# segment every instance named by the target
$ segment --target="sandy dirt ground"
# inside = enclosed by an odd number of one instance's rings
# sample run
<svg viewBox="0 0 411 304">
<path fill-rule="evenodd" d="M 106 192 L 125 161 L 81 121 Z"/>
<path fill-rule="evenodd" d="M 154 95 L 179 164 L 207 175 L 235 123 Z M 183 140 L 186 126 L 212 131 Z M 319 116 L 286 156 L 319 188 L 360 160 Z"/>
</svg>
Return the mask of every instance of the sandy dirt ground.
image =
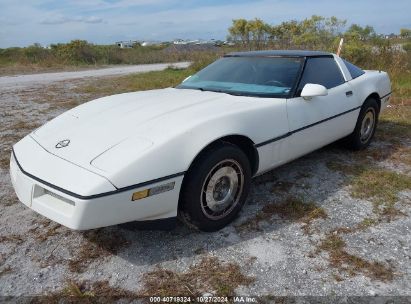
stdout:
<svg viewBox="0 0 411 304">
<path fill-rule="evenodd" d="M 179 62 L 177 63 L 169 63 L 151 64 L 137 65 L 114 67 L 89 70 L 66 72 L 42 73 L 38 74 L 24 75 L 6 76 L 0 77 L 0 88 L 4 90 L 21 89 L 40 84 L 45 85 L 55 82 L 74 79 L 79 79 L 93 77 L 118 76 L 123 75 L 153 71 L 161 71 L 168 67 L 185 68 L 191 63 L 187 62 Z"/>
<path fill-rule="evenodd" d="M 411 166 L 401 161 L 401 153 L 409 153 L 411 139 L 402 139 L 401 146 L 406 152 L 388 149 L 391 145 L 378 136 L 367 152 L 351 153 L 334 144 L 254 179 L 250 196 L 238 219 L 219 232 L 205 233 L 194 231 L 181 224 L 171 231 L 149 231 L 138 229 L 130 225 L 110 227 L 86 232 L 75 232 L 48 220 L 18 202 L 11 185 L 8 169 L 10 146 L 37 127 L 71 107 L 64 99 L 74 94 L 85 102 L 89 98 L 74 89 L 91 79 L 67 80 L 73 77 L 87 77 L 123 73 L 125 67 L 118 70 L 34 75 L 0 78 L 0 152 L 0 296 L 62 295 L 69 293 L 100 296 L 120 295 L 129 296 L 153 293 L 171 295 L 183 285 L 187 295 L 209 294 L 217 295 L 232 291 L 241 295 L 262 296 L 262 301 L 268 301 L 274 296 L 411 296 L 411 191 L 407 186 L 391 192 L 391 209 L 383 209 L 385 203 L 355 192 L 361 178 L 373 178 L 372 172 L 378 177 L 411 177 Z M 55 98 L 44 98 L 45 93 L 52 94 Z M 155 65 L 150 68 L 163 68 L 168 65 Z M 142 71 L 142 67 L 130 68 Z"/>
</svg>

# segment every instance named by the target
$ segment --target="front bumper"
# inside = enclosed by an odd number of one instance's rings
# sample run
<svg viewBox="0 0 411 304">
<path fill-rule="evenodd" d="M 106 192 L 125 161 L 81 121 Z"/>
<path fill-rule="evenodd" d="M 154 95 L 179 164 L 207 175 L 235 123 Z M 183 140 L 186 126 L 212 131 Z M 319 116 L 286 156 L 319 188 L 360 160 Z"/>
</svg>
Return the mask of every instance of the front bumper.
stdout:
<svg viewBox="0 0 411 304">
<path fill-rule="evenodd" d="M 167 180 L 163 180 L 132 189 L 119 191 L 120 192 L 112 191 L 107 194 L 102 196 L 97 195 L 85 196 L 83 200 L 81 195 L 70 195 L 70 191 L 54 187 L 50 180 L 46 181 L 39 179 L 32 172 L 27 172 L 23 164 L 19 162 L 19 155 L 12 154 L 10 160 L 10 173 L 13 186 L 20 201 L 30 208 L 42 215 L 71 229 L 80 230 L 90 229 L 113 225 L 133 221 L 143 221 L 175 217 L 177 213 L 178 198 L 183 176 L 174 177 Z M 161 185 L 174 182 L 174 189 L 138 200 L 134 201 L 131 199 L 134 192 Z M 83 169 L 78 171 L 78 175 L 84 174 L 88 175 L 91 173 Z M 54 168 L 58 173 L 60 168 Z M 76 178 L 82 179 L 81 175 Z M 51 154 L 47 157 L 54 157 Z"/>
</svg>

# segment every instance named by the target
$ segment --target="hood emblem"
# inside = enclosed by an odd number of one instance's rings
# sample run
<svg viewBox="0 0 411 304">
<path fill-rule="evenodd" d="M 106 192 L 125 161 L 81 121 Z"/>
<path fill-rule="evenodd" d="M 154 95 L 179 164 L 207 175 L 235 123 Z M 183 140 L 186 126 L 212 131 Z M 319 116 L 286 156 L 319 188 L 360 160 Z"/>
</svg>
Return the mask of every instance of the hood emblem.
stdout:
<svg viewBox="0 0 411 304">
<path fill-rule="evenodd" d="M 66 140 L 62 140 L 58 142 L 55 146 L 55 148 L 63 148 L 68 146 L 70 142 L 70 140 L 68 139 L 64 139 Z"/>
</svg>

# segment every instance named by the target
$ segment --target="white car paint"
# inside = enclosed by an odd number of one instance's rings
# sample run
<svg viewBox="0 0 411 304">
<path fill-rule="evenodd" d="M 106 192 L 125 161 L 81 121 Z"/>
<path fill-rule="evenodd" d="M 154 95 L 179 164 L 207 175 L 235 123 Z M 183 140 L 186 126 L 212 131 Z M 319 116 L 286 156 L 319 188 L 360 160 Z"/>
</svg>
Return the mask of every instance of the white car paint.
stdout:
<svg viewBox="0 0 411 304">
<path fill-rule="evenodd" d="M 346 80 L 344 84 L 328 90 L 326 96 L 316 96 L 306 100 L 302 97 L 286 99 L 237 96 L 214 92 L 172 88 L 122 94 L 101 98 L 84 104 L 68 111 L 33 132 L 14 145 L 10 168 L 12 181 L 18 197 L 27 206 L 49 218 L 73 229 L 88 229 L 128 222 L 176 217 L 180 189 L 184 175 L 197 155 L 209 144 L 225 136 L 240 135 L 252 140 L 260 161 L 253 175 L 257 175 L 330 143 L 349 134 L 353 131 L 362 104 L 371 93 L 377 93 L 381 98 L 382 109 L 387 105 L 391 88 L 386 72 L 368 71 L 357 79 L 352 79 L 343 61 L 334 56 Z M 132 193 L 170 183 L 175 182 L 172 190 L 135 201 L 131 201 Z M 56 148 L 57 143 L 63 140 L 70 140 L 68 147 Z M 349 96 L 345 95 L 348 90 L 354 93 Z"/>
</svg>

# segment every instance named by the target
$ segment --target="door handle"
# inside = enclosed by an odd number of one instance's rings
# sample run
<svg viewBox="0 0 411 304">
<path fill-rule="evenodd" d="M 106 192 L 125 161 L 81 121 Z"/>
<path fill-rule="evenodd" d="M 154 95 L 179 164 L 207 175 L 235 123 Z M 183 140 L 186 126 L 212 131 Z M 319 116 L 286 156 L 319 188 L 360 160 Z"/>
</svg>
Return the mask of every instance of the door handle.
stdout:
<svg viewBox="0 0 411 304">
<path fill-rule="evenodd" d="M 353 95 L 353 92 L 352 91 L 348 91 L 345 93 L 347 97 L 349 97 Z"/>
</svg>

